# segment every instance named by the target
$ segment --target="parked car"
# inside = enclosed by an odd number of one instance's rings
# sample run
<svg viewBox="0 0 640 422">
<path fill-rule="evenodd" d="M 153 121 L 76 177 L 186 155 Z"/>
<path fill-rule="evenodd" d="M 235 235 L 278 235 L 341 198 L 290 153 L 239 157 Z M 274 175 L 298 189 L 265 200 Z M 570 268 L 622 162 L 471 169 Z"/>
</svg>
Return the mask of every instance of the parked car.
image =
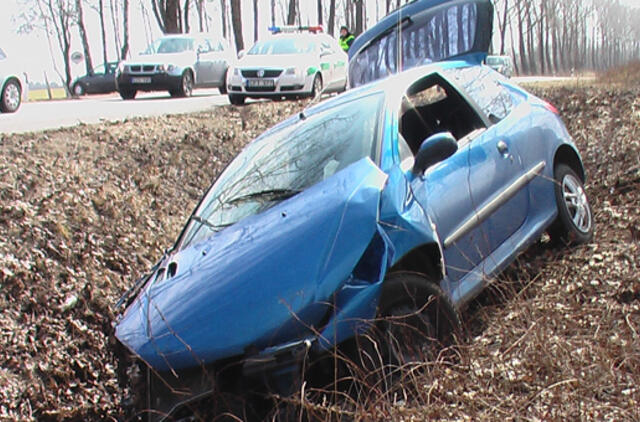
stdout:
<svg viewBox="0 0 640 422">
<path fill-rule="evenodd" d="M 488 56 L 485 61 L 486 65 L 497 71 L 502 74 L 508 78 L 511 78 L 513 74 L 513 64 L 512 60 L 510 56 Z"/>
<path fill-rule="evenodd" d="M 90 73 L 76 79 L 72 85 L 72 94 L 76 96 L 81 96 L 87 94 L 102 94 L 116 91 L 116 84 L 115 77 L 118 66 L 118 62 L 108 62 L 108 63 L 97 66 Z"/>
<path fill-rule="evenodd" d="M 586 175 L 579 153 L 555 108 L 481 64 L 489 47 L 492 11 L 490 0 L 416 0 L 390 16 L 391 21 L 403 26 L 399 14 L 417 24 L 436 26 L 434 33 L 458 34 L 456 13 L 476 17 L 471 23 L 462 18 L 466 37 L 488 34 L 482 41 L 439 57 L 439 61 L 363 83 L 374 74 L 351 74 L 362 85 L 298 113 L 255 139 L 230 163 L 202 198 L 175 242 L 148 275 L 139 280 L 122 300 L 127 309 L 116 320 L 115 336 L 123 347 L 136 394 L 132 401 L 154 421 L 185 410 L 214 391 L 259 390 L 261 382 L 283 394 L 304 364 L 366 333 L 378 332 L 380 361 L 392 365 L 421 358 L 418 352 L 430 341 L 443 340 L 460 326 L 459 312 L 503 269 L 546 231 L 555 242 L 587 242 L 593 235 L 593 217 L 584 187 Z M 375 46 L 377 52 L 393 58 L 397 43 L 385 44 L 390 51 Z"/>
<path fill-rule="evenodd" d="M 117 89 L 123 99 L 134 99 L 138 91 L 151 91 L 168 90 L 172 97 L 191 96 L 193 88 L 206 87 L 213 87 L 218 88 L 222 94 L 226 94 L 225 84 L 227 69 L 234 59 L 225 42 L 215 39 L 203 34 L 187 34 L 185 35 L 166 35 L 158 39 L 149 46 L 147 50 L 137 57 L 120 63 L 116 75 Z"/>
<path fill-rule="evenodd" d="M 315 96 L 322 92 L 340 92 L 346 90 L 347 80 L 347 66 L 348 58 L 334 38 L 321 32 L 321 27 L 273 27 L 273 37 L 258 42 L 250 48 L 228 75 L 227 81 L 230 103 L 238 105 L 244 103 L 246 98 L 271 98 Z"/>
<path fill-rule="evenodd" d="M 22 102 L 22 97 L 25 86 L 19 72 L 14 63 L 9 59 L 4 51 L 0 48 L 0 111 L 4 113 L 12 113 L 18 110 Z"/>
</svg>

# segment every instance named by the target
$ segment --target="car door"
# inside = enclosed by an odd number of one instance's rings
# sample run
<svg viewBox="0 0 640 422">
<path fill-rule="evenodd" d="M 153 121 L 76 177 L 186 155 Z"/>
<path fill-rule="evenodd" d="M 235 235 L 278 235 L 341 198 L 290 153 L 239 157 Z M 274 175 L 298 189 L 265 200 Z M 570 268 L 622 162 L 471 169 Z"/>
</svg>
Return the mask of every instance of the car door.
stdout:
<svg viewBox="0 0 640 422">
<path fill-rule="evenodd" d="M 209 40 L 212 47 L 213 71 L 213 81 L 217 83 L 218 81 L 222 85 L 226 83 L 226 75 L 227 69 L 229 65 L 229 55 L 221 41 Z"/>
<path fill-rule="evenodd" d="M 213 53 L 213 48 L 207 39 L 199 39 L 196 44 L 196 57 L 197 57 L 195 65 L 196 73 L 196 85 L 205 85 L 213 83 L 215 80 L 215 71 L 214 67 L 215 57 Z"/>
<path fill-rule="evenodd" d="M 478 221 L 484 233 L 479 247 L 485 257 L 494 252 L 521 227 L 527 216 L 529 208 L 528 178 L 518 146 L 522 142 L 526 142 L 528 135 L 526 128 L 518 124 L 521 119 L 516 116 L 510 116 L 513 106 L 510 93 L 495 80 L 495 72 L 484 66 L 475 66 L 459 69 L 450 69 L 444 72 L 465 92 L 491 123 L 490 127 L 480 136 L 471 142 L 469 159 L 471 196 L 478 215 Z M 486 268 L 492 268 L 491 262 Z"/>
<path fill-rule="evenodd" d="M 439 74 L 433 74 L 419 80 L 408 90 L 399 119 L 400 143 L 405 142 L 412 153 L 416 154 L 423 140 L 436 133 L 451 132 L 458 141 L 458 151 L 444 161 L 433 166 L 411 181 L 413 194 L 434 224 L 442 245 L 447 275 L 450 282 L 457 283 L 476 270 L 483 257 L 478 245 L 483 235 L 482 228 L 476 224 L 468 224 L 476 220 L 476 213 L 471 192 L 469 173 L 470 138 L 484 130 L 485 123 L 454 88 Z"/>
<path fill-rule="evenodd" d="M 334 73 L 333 60 L 334 62 L 334 54 L 329 43 L 323 39 L 318 43 L 319 49 L 319 56 L 320 66 L 323 78 L 323 82 L 325 89 L 333 89 L 336 84 Z"/>
<path fill-rule="evenodd" d="M 334 80 L 337 88 L 341 88 L 345 86 L 347 82 L 347 72 L 348 56 L 340 47 L 336 40 L 332 39 L 329 43 L 331 47 L 332 53 L 332 64 L 334 75 Z"/>
<path fill-rule="evenodd" d="M 98 66 L 97 66 L 92 70 L 92 74 L 86 76 L 84 84 L 85 84 L 86 92 L 89 93 L 98 93 L 102 92 L 101 90 L 102 82 L 105 76 L 105 65 L 103 64 Z"/>
</svg>

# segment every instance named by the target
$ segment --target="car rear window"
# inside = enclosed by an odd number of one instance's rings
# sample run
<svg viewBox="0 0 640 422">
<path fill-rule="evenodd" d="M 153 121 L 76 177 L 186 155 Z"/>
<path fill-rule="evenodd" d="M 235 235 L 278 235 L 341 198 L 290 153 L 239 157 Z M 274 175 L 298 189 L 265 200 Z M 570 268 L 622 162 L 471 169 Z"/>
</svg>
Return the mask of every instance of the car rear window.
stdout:
<svg viewBox="0 0 640 422">
<path fill-rule="evenodd" d="M 399 41 L 397 31 L 392 31 L 375 40 L 364 50 L 353 58 L 353 62 L 350 67 L 351 86 L 358 86 L 416 66 L 438 61 L 468 52 L 474 46 L 478 12 L 476 3 L 466 3 L 440 9 L 424 20 L 416 23 L 407 18 L 406 25 L 402 24 Z"/>
</svg>

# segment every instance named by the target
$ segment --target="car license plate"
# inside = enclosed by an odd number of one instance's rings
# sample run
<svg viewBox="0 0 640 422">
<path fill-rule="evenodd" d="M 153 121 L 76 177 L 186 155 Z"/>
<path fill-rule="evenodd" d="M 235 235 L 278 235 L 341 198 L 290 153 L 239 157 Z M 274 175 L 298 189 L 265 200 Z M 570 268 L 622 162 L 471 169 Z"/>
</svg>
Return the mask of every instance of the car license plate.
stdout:
<svg viewBox="0 0 640 422">
<path fill-rule="evenodd" d="M 270 79 L 249 79 L 251 80 L 247 80 L 247 86 L 250 87 L 274 87 L 275 85 L 275 81 Z"/>
<path fill-rule="evenodd" d="M 131 79 L 131 83 L 138 84 L 146 84 L 151 83 L 151 77 L 134 77 L 132 78 Z"/>
</svg>

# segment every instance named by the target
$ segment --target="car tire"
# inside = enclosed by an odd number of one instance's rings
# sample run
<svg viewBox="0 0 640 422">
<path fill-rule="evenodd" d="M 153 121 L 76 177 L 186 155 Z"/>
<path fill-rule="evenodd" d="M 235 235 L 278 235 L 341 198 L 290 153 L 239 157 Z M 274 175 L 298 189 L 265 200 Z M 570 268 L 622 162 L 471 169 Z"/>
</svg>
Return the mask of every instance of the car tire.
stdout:
<svg viewBox="0 0 640 422">
<path fill-rule="evenodd" d="M 396 272 L 388 275 L 383 284 L 375 323 L 371 327 L 369 333 L 356 339 L 356 361 L 366 372 L 371 374 L 381 371 L 384 376 L 394 375 L 399 367 L 409 364 L 435 360 L 443 347 L 452 345 L 461 331 L 462 323 L 456 308 L 438 285 L 421 274 L 408 272 Z"/>
<path fill-rule="evenodd" d="M 228 92 L 226 82 L 227 76 L 227 72 L 225 71 L 223 78 L 222 85 L 218 88 L 221 95 L 227 95 Z"/>
<path fill-rule="evenodd" d="M 241 95 L 234 94 L 230 94 L 228 95 L 229 101 L 232 105 L 240 106 L 245 104 L 245 96 Z"/>
<path fill-rule="evenodd" d="M 135 99 L 137 92 L 136 90 L 120 90 L 119 93 L 122 99 L 125 100 L 131 100 Z"/>
<path fill-rule="evenodd" d="M 4 113 L 12 113 L 18 110 L 21 104 L 22 96 L 22 91 L 19 83 L 16 79 L 11 79 L 6 83 L 2 89 L 0 100 L 0 110 Z"/>
<path fill-rule="evenodd" d="M 193 87 L 193 77 L 191 71 L 185 71 L 182 76 L 181 83 L 179 90 L 179 96 L 184 97 L 189 97 L 192 95 Z"/>
<path fill-rule="evenodd" d="M 323 83 L 322 76 L 318 73 L 317 73 L 314 78 L 312 86 L 311 95 L 310 93 L 311 98 L 315 98 L 320 95 L 322 94 L 323 88 Z"/>
<path fill-rule="evenodd" d="M 592 210 L 581 179 L 572 168 L 565 164 L 560 163 L 554 168 L 554 179 L 555 177 L 554 190 L 555 198 L 558 210 L 558 215 L 550 227 L 548 233 L 554 243 L 569 244 L 581 244 L 589 242 L 593 236 L 594 226 Z"/>
<path fill-rule="evenodd" d="M 80 83 L 75 83 L 72 88 L 72 92 L 73 96 L 78 97 L 82 96 L 86 94 L 86 90 L 84 86 Z"/>
</svg>

